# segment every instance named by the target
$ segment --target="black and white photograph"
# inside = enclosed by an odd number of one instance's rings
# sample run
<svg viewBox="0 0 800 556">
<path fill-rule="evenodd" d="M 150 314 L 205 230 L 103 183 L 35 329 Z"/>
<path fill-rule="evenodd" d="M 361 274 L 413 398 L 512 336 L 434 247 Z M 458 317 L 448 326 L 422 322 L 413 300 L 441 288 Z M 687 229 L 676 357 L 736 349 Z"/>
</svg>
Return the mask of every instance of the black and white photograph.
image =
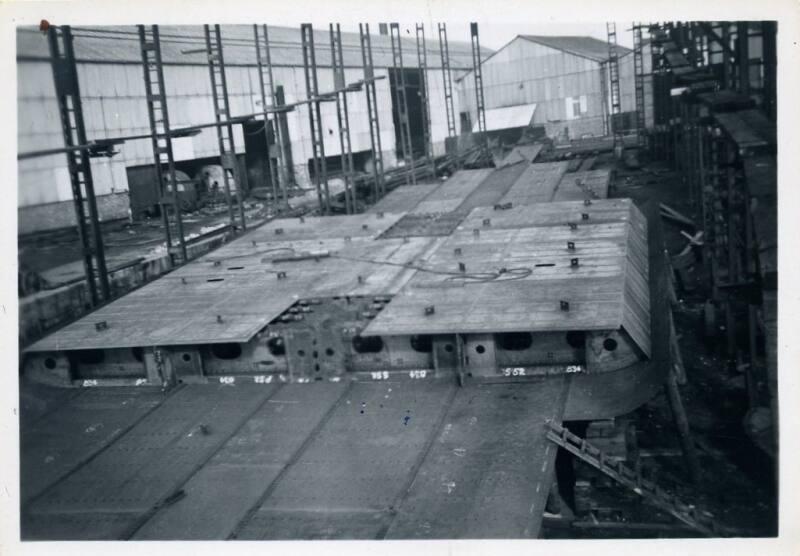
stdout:
<svg viewBox="0 0 800 556">
<path fill-rule="evenodd" d="M 796 533 L 787 521 L 797 454 L 786 447 L 797 426 L 797 390 L 784 302 L 778 328 L 778 160 L 796 169 L 797 139 L 788 147 L 778 138 L 798 124 L 788 69 L 798 61 L 796 4 L 735 20 L 724 8 L 688 18 L 681 12 L 594 8 L 591 19 L 563 4 L 558 18 L 537 15 L 537 3 L 428 2 L 403 7 L 320 4 L 205 5 L 199 15 L 178 1 L 161 18 L 155 2 L 121 15 L 104 2 L 101 13 L 29 6 L 4 23 L 8 56 L 7 114 L 17 125 L 5 134 L 8 212 L 3 316 L 9 350 L 6 457 L 13 462 L 3 480 L 9 498 L 1 542 L 19 550 L 178 549 L 179 543 L 59 544 L 52 541 L 290 541 L 308 551 L 347 552 L 350 545 L 323 541 L 374 541 L 373 551 L 503 553 L 502 548 L 448 543 L 465 540 L 528 540 L 518 551 L 570 549 L 605 538 L 593 552 L 618 554 L 651 539 L 754 542 L 750 554 L 798 554 Z M 781 226 L 794 219 L 781 186 Z M 287 545 L 263 542 L 251 546 L 261 553 Z M 226 551 L 249 543 L 195 546 Z M 656 550 L 689 552 L 667 543 Z"/>
</svg>

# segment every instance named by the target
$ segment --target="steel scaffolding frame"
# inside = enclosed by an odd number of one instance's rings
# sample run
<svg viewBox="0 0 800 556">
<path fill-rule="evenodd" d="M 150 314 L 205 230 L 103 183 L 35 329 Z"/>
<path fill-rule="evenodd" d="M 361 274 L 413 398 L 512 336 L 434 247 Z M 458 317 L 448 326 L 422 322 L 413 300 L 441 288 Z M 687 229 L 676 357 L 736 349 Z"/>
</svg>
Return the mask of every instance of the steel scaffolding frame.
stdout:
<svg viewBox="0 0 800 556">
<path fill-rule="evenodd" d="M 321 121 L 321 100 L 319 96 L 313 28 L 310 23 L 301 24 L 301 33 L 304 73 L 307 97 L 311 102 L 308 109 L 311 135 L 314 176 L 320 211 L 324 214 L 330 214 L 331 209 L 330 200 L 330 195 L 327 176 L 327 167 L 324 148 L 324 136 Z"/>
<path fill-rule="evenodd" d="M 338 121 L 341 152 L 341 160 L 344 183 L 344 190 L 345 210 L 347 214 L 354 214 L 356 210 L 356 191 L 354 185 L 354 171 L 349 124 L 349 116 L 347 102 L 347 96 L 342 47 L 340 25 L 329 24 L 329 29 L 331 45 L 331 59 L 334 81 L 334 88 L 337 92 L 336 97 L 337 121 Z"/>
<path fill-rule="evenodd" d="M 277 185 L 271 175 L 273 201 L 280 211 L 288 208 L 288 176 L 285 159 L 283 131 L 280 120 L 280 112 L 273 112 L 271 121 L 269 107 L 276 108 L 278 104 L 276 94 L 269 42 L 268 28 L 266 24 L 261 25 L 261 34 L 257 23 L 253 27 L 259 77 L 259 87 L 263 111 L 264 125 L 264 131 L 267 142 L 268 150 L 270 136 L 269 131 L 271 122 L 276 146 L 275 150 L 277 166 L 276 176 L 278 181 Z"/>
<path fill-rule="evenodd" d="M 443 86 L 448 133 L 448 137 L 453 137 L 457 135 L 456 124 L 456 117 L 453 102 L 452 80 L 446 27 L 446 23 L 438 23 L 439 42 L 443 79 Z"/>
<path fill-rule="evenodd" d="M 633 22 L 633 45 L 634 77 L 635 99 L 637 122 L 637 141 L 640 146 L 644 146 L 646 139 L 646 124 L 645 103 L 644 80 L 644 65 L 642 35 L 642 23 Z"/>
<path fill-rule="evenodd" d="M 481 60 L 478 25 L 475 21 L 470 23 L 471 44 L 474 80 L 476 99 L 476 114 L 478 125 L 478 132 L 481 136 L 481 147 L 485 152 L 488 151 L 488 142 L 485 114 L 485 108 Z"/>
<path fill-rule="evenodd" d="M 433 147 L 431 139 L 431 131 L 430 127 L 431 123 L 429 99 L 427 88 L 427 55 L 424 28 L 424 24 L 416 24 L 416 31 L 417 55 L 420 75 L 419 80 L 419 91 L 422 107 L 423 129 L 425 156 L 429 172 L 432 177 L 435 176 L 435 171 L 433 155 Z"/>
<path fill-rule="evenodd" d="M 617 47 L 616 24 L 613 22 L 606 22 L 609 51 L 609 58 L 608 63 L 610 86 L 611 108 L 610 123 L 609 127 L 613 135 L 613 142 L 615 151 L 624 148 L 623 137 L 619 117 L 621 110 L 619 73 L 619 69 Z"/>
<path fill-rule="evenodd" d="M 232 229 L 236 230 L 236 218 L 234 214 L 231 184 L 235 185 L 239 216 L 242 231 L 247 229 L 244 211 L 244 193 L 243 180 L 240 179 L 234 139 L 226 77 L 220 26 L 216 23 L 212 34 L 210 25 L 204 25 L 207 59 L 211 84 L 217 134 L 227 206 Z"/>
<path fill-rule="evenodd" d="M 82 248 L 82 262 L 92 305 L 96 306 L 101 300 L 107 301 L 111 296 L 102 235 L 91 169 L 90 151 L 86 149 L 66 151 L 77 229 Z M 51 26 L 48 31 L 48 42 L 55 88 L 64 143 L 67 148 L 88 144 L 86 134 L 72 34 L 70 26 Z"/>
<path fill-rule="evenodd" d="M 188 260 L 182 220 L 180 194 L 182 182 L 177 181 L 169 118 L 158 25 L 147 26 L 138 25 L 139 37 L 148 112 L 154 158 L 154 165 L 159 193 L 159 202 L 165 233 L 166 244 L 171 264 L 175 266 Z"/>
<path fill-rule="evenodd" d="M 377 108 L 377 98 L 371 41 L 369 33 L 369 24 L 359 24 L 360 41 L 364 71 L 365 90 L 367 103 L 367 108 L 371 147 L 373 155 L 373 199 L 376 201 L 385 194 L 384 170 L 380 132 L 379 114 Z"/>
<path fill-rule="evenodd" d="M 406 184 L 416 184 L 416 175 L 414 171 L 414 161 L 407 101 L 407 93 L 402 54 L 402 40 L 398 23 L 390 23 L 390 35 L 393 64 L 393 69 L 395 73 L 395 102 L 397 109 L 401 140 L 401 153 L 406 169 L 405 176 Z"/>
</svg>

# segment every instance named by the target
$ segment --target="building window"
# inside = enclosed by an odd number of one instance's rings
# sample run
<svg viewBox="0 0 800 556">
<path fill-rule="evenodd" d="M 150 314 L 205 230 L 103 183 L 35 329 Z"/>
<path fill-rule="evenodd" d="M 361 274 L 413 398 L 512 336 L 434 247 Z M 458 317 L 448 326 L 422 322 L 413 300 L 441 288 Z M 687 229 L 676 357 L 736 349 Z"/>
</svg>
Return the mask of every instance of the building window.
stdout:
<svg viewBox="0 0 800 556">
<path fill-rule="evenodd" d="M 588 104 L 586 95 L 582 95 L 579 97 L 568 97 L 565 99 L 566 109 L 566 119 L 575 119 L 580 117 L 588 112 Z"/>
</svg>

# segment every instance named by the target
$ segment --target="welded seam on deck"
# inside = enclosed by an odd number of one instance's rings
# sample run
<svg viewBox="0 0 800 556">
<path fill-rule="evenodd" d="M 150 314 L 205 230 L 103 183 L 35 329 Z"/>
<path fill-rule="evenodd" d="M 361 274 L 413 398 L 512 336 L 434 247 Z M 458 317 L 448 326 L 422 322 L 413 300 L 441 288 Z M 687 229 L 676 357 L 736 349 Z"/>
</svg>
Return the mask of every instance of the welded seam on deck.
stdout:
<svg viewBox="0 0 800 556">
<path fill-rule="evenodd" d="M 279 392 L 283 389 L 284 385 L 280 384 L 259 403 L 256 408 L 246 414 L 234 428 L 231 433 L 223 439 L 211 450 L 209 454 L 194 466 L 183 478 L 178 480 L 173 487 L 169 489 L 167 494 L 163 496 L 149 509 L 139 517 L 133 525 L 120 536 L 120 540 L 130 540 L 133 536 L 162 509 L 166 506 L 165 502 L 181 490 L 207 463 L 223 449 L 232 438 L 236 436 L 253 416 L 264 408 L 267 403 Z"/>
<path fill-rule="evenodd" d="M 567 375 L 563 375 L 563 380 L 558 402 L 554 406 L 552 412 L 548 412 L 553 416 L 545 419 L 541 426 L 545 426 L 547 422 L 556 420 L 556 415 L 560 413 L 563 415 L 563 411 L 566 405 L 571 383 L 571 376 Z M 490 474 L 485 473 L 479 480 L 474 492 L 478 493 Z M 523 536 L 528 537 L 532 534 L 530 524 L 535 518 L 529 517 L 529 524 L 523 531 Z M 547 484 L 548 492 L 552 485 Z M 545 472 L 545 467 L 542 467 L 542 472 Z M 538 465 L 538 460 L 533 464 Z M 529 510 L 529 516 L 533 515 Z M 560 416 L 557 420 L 560 422 Z M 553 379 L 545 379 L 548 380 L 555 380 Z M 545 510 L 542 507 L 542 512 Z M 544 463 L 546 464 L 546 458 Z"/>
<path fill-rule="evenodd" d="M 152 413 L 163 405 L 165 401 L 172 397 L 175 393 L 184 388 L 184 385 L 180 384 L 167 392 L 165 396 L 149 409 L 127 426 L 123 428 L 119 434 L 111 438 L 94 452 L 90 454 L 74 465 L 74 467 L 41 489 L 39 493 L 28 500 L 22 503 L 21 514 L 25 514 L 30 506 L 41 498 L 60 482 L 65 480 L 90 463 L 101 454 L 116 442 L 120 440 Z M 76 399 L 78 395 L 70 399 Z"/>
<path fill-rule="evenodd" d="M 408 497 L 417 478 L 419 471 L 438 437 L 443 429 L 445 422 L 455 398 L 461 387 L 453 386 L 446 402 L 435 425 L 424 446 L 413 465 L 403 489 L 389 508 L 389 521 L 378 532 L 374 538 L 380 540 L 384 540 L 399 513 L 399 510 Z"/>
<path fill-rule="evenodd" d="M 562 418 L 567 404 L 571 386 L 572 375 L 565 375 L 558 402 L 554 405 L 549 417 L 545 419 L 544 427 L 549 423 L 556 423 L 561 424 Z M 540 508 L 539 518 L 534 517 L 534 512 L 535 506 L 532 504 L 529 511 L 529 524 L 523 531 L 524 537 L 531 537 L 533 532 L 531 524 L 539 519 L 539 526 L 537 530 L 537 535 L 541 528 L 541 517 L 546 508 L 548 494 L 545 498 L 544 507 Z M 545 438 L 545 452 L 542 470 L 544 472 L 550 449 L 549 441 Z M 552 486 L 552 480 L 555 480 L 555 459 L 558 453 L 554 453 L 553 460 L 553 467 L 551 484 L 546 485 L 549 492 Z M 538 494 L 542 482 L 537 482 L 536 491 Z"/>
<path fill-rule="evenodd" d="M 351 381 L 331 406 L 320 419 L 317 424 L 300 446 L 292 455 L 279 472 L 252 506 L 248 510 L 243 517 L 236 525 L 228 536 L 226 540 L 235 540 L 243 529 L 253 518 L 268 498 L 275 490 L 280 482 L 286 475 L 292 466 L 297 462 L 316 439 L 335 411 L 353 388 L 354 381 Z"/>
</svg>

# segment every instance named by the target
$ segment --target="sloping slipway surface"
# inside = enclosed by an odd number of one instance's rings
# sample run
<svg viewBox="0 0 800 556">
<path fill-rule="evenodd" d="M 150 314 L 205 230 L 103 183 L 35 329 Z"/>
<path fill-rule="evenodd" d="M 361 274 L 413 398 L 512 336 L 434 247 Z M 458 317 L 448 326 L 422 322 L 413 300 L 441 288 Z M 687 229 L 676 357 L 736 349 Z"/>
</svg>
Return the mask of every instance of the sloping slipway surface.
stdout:
<svg viewBox="0 0 800 556">
<path fill-rule="evenodd" d="M 459 386 L 443 381 L 387 381 L 363 383 L 188 385 L 169 393 L 135 387 L 89 390 L 80 393 L 82 403 L 59 407 L 23 426 L 23 436 L 46 430 L 49 437 L 23 444 L 22 468 L 39 471 L 58 461 L 59 468 L 40 480 L 23 480 L 22 538 L 27 539 L 243 539 L 536 537 L 552 479 L 555 449 L 545 438 L 545 422 L 562 416 L 569 378 L 534 383 Z M 67 413 L 81 411 L 80 424 Z"/>
</svg>

